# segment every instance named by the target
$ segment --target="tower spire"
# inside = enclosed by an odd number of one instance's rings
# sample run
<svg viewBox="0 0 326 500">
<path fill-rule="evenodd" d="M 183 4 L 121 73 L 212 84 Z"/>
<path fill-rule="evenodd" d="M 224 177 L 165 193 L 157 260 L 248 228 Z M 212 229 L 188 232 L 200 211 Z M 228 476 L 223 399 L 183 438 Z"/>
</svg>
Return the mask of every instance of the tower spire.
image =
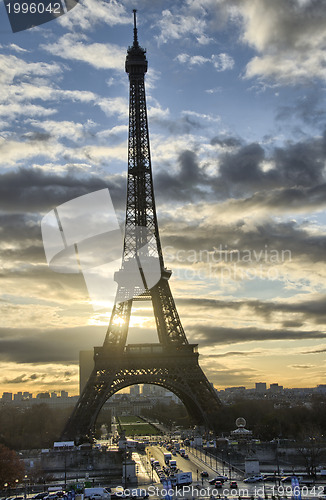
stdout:
<svg viewBox="0 0 326 500">
<path fill-rule="evenodd" d="M 133 9 L 134 23 L 134 36 L 133 45 L 134 47 L 138 47 L 138 35 L 136 21 L 136 14 L 137 10 L 135 9 Z"/>
</svg>

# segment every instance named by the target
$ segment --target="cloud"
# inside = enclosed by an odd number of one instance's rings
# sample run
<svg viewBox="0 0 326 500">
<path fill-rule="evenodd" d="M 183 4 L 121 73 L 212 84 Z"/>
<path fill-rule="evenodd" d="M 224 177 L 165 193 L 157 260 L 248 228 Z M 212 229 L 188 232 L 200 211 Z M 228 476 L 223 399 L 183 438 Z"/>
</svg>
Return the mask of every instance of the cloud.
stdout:
<svg viewBox="0 0 326 500">
<path fill-rule="evenodd" d="M 16 171 L 10 171 L 0 175 L 0 208 L 9 212 L 20 212 L 25 210 L 30 213 L 33 212 L 43 212 L 79 196 L 108 187 L 113 200 L 119 202 L 118 207 L 125 190 L 125 179 L 123 175 L 112 176 L 107 181 L 92 175 L 79 177 L 69 174 L 65 175 L 51 174 L 46 173 L 39 169 L 29 169 L 21 168 Z"/>
<path fill-rule="evenodd" d="M 19 53 L 24 53 L 28 52 L 28 50 L 19 46 L 15 44 L 11 43 L 8 47 L 12 50 L 13 50 Z"/>
<path fill-rule="evenodd" d="M 229 55 L 225 53 L 216 54 L 212 54 L 210 58 L 205 57 L 200 55 L 195 56 L 193 55 L 191 56 L 185 53 L 177 55 L 176 60 L 182 64 L 186 64 L 189 66 L 200 66 L 206 63 L 212 64 L 215 69 L 220 72 L 221 71 L 229 70 L 233 68 L 235 63 L 233 58 Z"/>
<path fill-rule="evenodd" d="M 197 199 L 216 202 L 228 199 L 222 210 L 231 213 L 233 209 L 239 213 L 244 213 L 258 210 L 270 213 L 271 208 L 279 213 L 309 210 L 325 207 L 325 197 L 326 175 L 323 167 L 326 157 L 326 133 L 321 136 L 266 149 L 259 143 L 246 144 L 238 137 L 220 135 L 210 139 L 211 150 L 209 155 L 205 152 L 205 169 L 201 164 L 201 153 L 189 150 L 179 154 L 177 171 L 161 171 L 156 175 L 155 180 L 158 197 L 162 193 L 165 199 L 186 200 L 193 202 Z M 187 184 L 193 181 L 192 190 L 187 190 Z M 182 180 L 188 176 L 186 185 Z"/>
<path fill-rule="evenodd" d="M 252 311 L 250 314 L 254 313 L 254 317 L 261 316 L 268 322 L 272 321 L 272 316 L 276 313 L 285 313 L 288 315 L 294 313 L 303 319 L 311 321 L 317 324 L 326 324 L 326 296 L 323 295 L 314 299 L 304 300 L 297 299 L 295 302 L 277 301 L 263 301 L 250 299 L 224 300 L 197 298 L 178 299 L 178 303 L 182 308 L 198 309 L 204 311 L 208 310 L 217 312 L 225 308 L 235 311 L 242 310 L 242 315 L 244 307 Z M 293 321 L 289 321 L 286 327 L 298 326 L 302 327 L 302 323 L 297 324 Z"/>
<path fill-rule="evenodd" d="M 253 327 L 243 328 L 230 328 L 208 325 L 198 324 L 188 325 L 187 329 L 188 333 L 188 339 L 193 343 L 200 343 L 201 348 L 208 347 L 216 345 L 255 342 L 262 342 L 280 340 L 284 341 L 291 340 L 301 340 L 324 339 L 326 338 L 326 332 L 316 331 L 308 331 L 280 329 L 261 329 Z"/>
<path fill-rule="evenodd" d="M 288 125 L 288 121 L 292 119 L 295 123 L 298 118 L 304 123 L 310 125 L 314 125 L 318 124 L 321 125 L 325 124 L 326 114 L 324 103 L 324 91 L 316 85 L 313 85 L 309 91 L 307 88 L 305 95 L 295 100 L 293 104 L 279 107 L 276 114 L 276 118 L 280 124 L 284 123 Z"/>
<path fill-rule="evenodd" d="M 230 3 L 235 5 L 243 20 L 243 26 L 242 41 L 255 49 L 259 54 L 251 59 L 246 68 L 245 77 L 250 78 L 257 77 L 287 85 L 310 82 L 316 79 L 326 80 L 326 70 L 324 65 L 326 36 L 325 30 L 326 14 L 325 4 L 323 0 L 312 0 L 303 3 L 298 0 L 290 0 L 286 2 L 282 0 L 276 0 L 272 2 L 268 0 L 235 0 Z"/>
<path fill-rule="evenodd" d="M 310 349 L 302 352 L 301 354 L 307 355 L 314 354 L 322 354 L 326 352 L 326 347 L 321 347 L 323 348 L 314 349 Z"/>
<path fill-rule="evenodd" d="M 291 368 L 302 370 L 307 370 L 308 368 L 308 370 L 315 367 L 315 365 L 308 365 L 298 364 L 294 364 L 289 366 Z"/>
<path fill-rule="evenodd" d="M 65 29 L 69 29 L 72 31 L 78 31 L 82 32 L 95 30 L 99 24 L 104 24 L 108 26 L 112 26 L 131 23 L 132 20 L 130 15 L 126 15 L 125 8 L 121 2 L 98 0 L 81 0 L 77 7 L 70 11 L 68 16 L 61 16 L 58 21 Z"/>
<path fill-rule="evenodd" d="M 45 391 L 56 389 L 62 390 L 64 387 L 76 394 L 78 390 L 78 366 L 73 364 L 52 364 L 48 363 L 40 364 L 19 364 L 12 362 L 2 362 L 2 366 L 3 372 L 7 374 L 2 377 L 1 382 L 5 391 L 9 391 L 16 392 L 18 388 L 17 385 L 21 385 L 24 391 L 36 392 Z"/>
<path fill-rule="evenodd" d="M 97 103 L 99 99 L 97 95 L 90 91 L 74 90 L 65 90 L 56 86 L 55 79 L 59 79 L 62 75 L 63 70 L 59 64 L 53 63 L 49 64 L 40 62 L 35 63 L 27 62 L 21 58 L 15 56 L 0 54 L 0 62 L 5 69 L 6 75 L 0 76 L 1 89 L 0 98 L 0 117 L 3 116 L 8 120 L 14 120 L 17 116 L 44 117 L 57 113 L 57 108 L 53 106 L 53 102 L 58 102 L 64 100 L 69 100 L 73 102 L 89 103 L 93 102 Z M 39 101 L 46 102 L 46 105 L 41 105 Z M 38 101 L 35 105 L 32 101 Z M 52 100 L 52 106 L 49 105 Z"/>
<path fill-rule="evenodd" d="M 6 105 L 0 103 L 0 115 L 8 119 L 12 120 L 19 116 L 43 117 L 55 114 L 58 111 L 54 108 L 47 107 L 31 104 L 11 103 Z"/>
<path fill-rule="evenodd" d="M 209 372 L 209 380 L 219 387 L 242 386 L 252 385 L 257 378 L 261 376 L 260 372 L 257 368 L 241 367 L 235 367 L 229 368 L 219 365 L 215 362 L 212 362 L 203 358 L 200 363 L 204 366 L 205 373 Z"/>
<path fill-rule="evenodd" d="M 205 354 L 205 358 L 206 360 L 212 358 L 219 358 L 238 357 L 245 357 L 254 355 L 258 355 L 263 351 L 259 351 L 258 350 L 254 351 L 231 351 L 223 353 L 218 354 L 214 354 L 208 355 L 210 354 Z"/>
<path fill-rule="evenodd" d="M 13 55 L 6 55 L 0 54 L 0 64 L 2 68 L 0 76 L 0 84 L 12 84 L 17 78 L 22 76 L 27 77 L 36 75 L 39 77 L 52 77 L 62 72 L 62 69 L 60 65 L 56 63 L 34 62 L 28 62 Z"/>
<path fill-rule="evenodd" d="M 3 383 L 10 384 L 25 384 L 32 380 L 36 380 L 40 378 L 40 376 L 36 374 L 28 375 L 24 373 L 12 379 L 5 378 L 3 381 Z"/>
<path fill-rule="evenodd" d="M 191 15 L 186 16 L 182 14 L 177 14 L 168 9 L 162 11 L 162 16 L 157 24 L 161 31 L 157 38 L 158 43 L 167 43 L 168 41 L 175 40 L 191 35 L 191 37 L 196 37 L 197 41 L 206 43 L 207 37 L 206 39 L 205 31 L 206 23 L 202 18 Z"/>
<path fill-rule="evenodd" d="M 88 326 L 86 327 L 56 329 L 34 329 L 23 328 L 19 329 L 11 328 L 0 328 L 0 358 L 2 362 L 31 363 L 59 363 L 66 362 L 77 363 L 80 350 L 91 349 L 93 345 L 101 345 L 104 339 L 103 334 L 103 327 Z"/>
<path fill-rule="evenodd" d="M 123 72 L 124 68 L 125 54 L 125 49 L 113 44 L 91 43 L 86 43 L 82 41 L 83 36 L 69 33 L 64 35 L 56 42 L 47 45 L 43 44 L 41 48 L 58 57 L 69 60 L 81 61 L 94 67 L 97 69 L 112 69 Z"/>
</svg>

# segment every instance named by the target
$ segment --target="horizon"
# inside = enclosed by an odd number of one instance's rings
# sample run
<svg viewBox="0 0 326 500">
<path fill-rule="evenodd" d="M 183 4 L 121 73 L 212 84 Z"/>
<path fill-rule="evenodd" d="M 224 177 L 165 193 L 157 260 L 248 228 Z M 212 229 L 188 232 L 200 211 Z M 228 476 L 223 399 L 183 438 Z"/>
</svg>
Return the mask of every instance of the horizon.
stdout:
<svg viewBox="0 0 326 500">
<path fill-rule="evenodd" d="M 58 389 L 49 389 L 42 391 L 38 391 L 31 393 L 30 391 L 18 390 L 14 393 L 15 392 L 6 391 L 1 394 L 12 394 L 12 396 L 19 393 L 23 395 L 27 392 L 32 395 L 32 398 L 36 399 L 36 396 L 40 394 L 48 394 L 51 396 L 52 393 L 56 393 L 58 398 L 62 397 L 60 393 L 66 390 Z M 304 386 L 298 387 L 287 387 L 283 385 L 279 382 L 275 382 L 270 384 L 266 384 L 266 391 L 272 390 L 268 385 L 277 384 L 283 390 L 291 390 L 295 389 L 302 390 L 316 389 L 320 386 L 324 386 L 325 384 L 319 384 L 315 386 L 311 386 L 305 387 Z M 214 384 L 214 387 L 218 392 L 223 391 L 226 389 L 236 389 L 244 387 L 245 390 L 257 390 L 255 386 L 251 387 L 241 386 L 226 386 L 222 388 L 217 388 Z M 115 393 L 114 395 L 119 394 L 129 394 L 129 389 L 134 385 L 131 385 Z M 69 394 L 69 391 L 65 391 L 68 392 L 68 397 L 78 397 L 81 395 L 78 393 Z M 156 384 L 145 384 L 148 385 L 158 385 Z M 143 384 L 133 384 L 136 385 L 145 385 Z M 164 390 L 171 392 L 167 389 Z"/>
</svg>

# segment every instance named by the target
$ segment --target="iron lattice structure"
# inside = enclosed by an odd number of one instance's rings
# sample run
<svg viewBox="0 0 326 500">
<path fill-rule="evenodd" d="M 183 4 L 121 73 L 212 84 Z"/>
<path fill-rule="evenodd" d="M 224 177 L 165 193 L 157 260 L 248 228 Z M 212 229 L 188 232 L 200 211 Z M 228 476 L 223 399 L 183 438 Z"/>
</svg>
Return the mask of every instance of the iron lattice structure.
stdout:
<svg viewBox="0 0 326 500">
<path fill-rule="evenodd" d="M 116 304 L 113 309 L 107 333 L 103 346 L 94 348 L 94 369 L 67 424 L 62 437 L 66 439 L 74 439 L 79 442 L 92 437 L 98 413 L 108 398 L 121 389 L 134 384 L 157 384 L 175 393 L 183 402 L 194 422 L 209 429 L 215 429 L 221 405 L 217 395 L 198 364 L 197 344 L 189 344 L 182 326 L 168 282 L 171 274 L 164 266 L 156 213 L 153 185 L 144 77 L 147 70 L 146 52 L 138 43 L 136 20 L 136 11 L 134 11 L 134 34 L 133 45 L 128 48 L 125 69 L 129 75 L 130 89 L 128 153 L 128 177 L 125 232 L 122 265 L 116 276 L 118 287 Z M 155 344 L 141 344 L 127 345 L 127 337 L 133 300 L 137 300 L 152 300 L 159 342 Z M 146 258 L 146 263 L 159 265 L 160 279 L 153 287 L 148 287 L 139 257 Z M 137 290 L 129 284 L 131 264 L 136 258 L 143 285 Z"/>
</svg>

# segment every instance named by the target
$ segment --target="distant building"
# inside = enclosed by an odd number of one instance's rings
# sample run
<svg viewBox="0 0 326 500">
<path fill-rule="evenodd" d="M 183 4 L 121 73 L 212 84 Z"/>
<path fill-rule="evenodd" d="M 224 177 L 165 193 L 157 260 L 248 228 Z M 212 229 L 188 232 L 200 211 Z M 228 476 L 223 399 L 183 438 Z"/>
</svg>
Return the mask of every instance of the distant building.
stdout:
<svg viewBox="0 0 326 500">
<path fill-rule="evenodd" d="M 94 354 L 93 350 L 86 350 L 84 351 L 80 351 L 79 354 L 79 387 L 80 395 L 85 387 L 91 373 L 92 373 L 94 366 Z"/>
<path fill-rule="evenodd" d="M 270 384 L 270 391 L 274 393 L 277 393 L 283 391 L 283 386 L 281 386 L 277 383 L 272 383 L 274 384 Z"/>
<path fill-rule="evenodd" d="M 61 393 L 61 398 L 68 398 L 68 392 L 64 390 L 62 390 Z"/>
<path fill-rule="evenodd" d="M 152 393 L 152 388 L 153 386 L 149 384 L 144 384 L 142 388 L 142 394 L 145 396 L 150 396 Z"/>
<path fill-rule="evenodd" d="M 240 393 L 238 392 L 243 393 L 244 393 L 246 389 L 246 387 L 242 386 L 238 386 L 240 387 L 231 387 L 225 388 L 225 392 L 229 392 L 229 393 L 233 392 Z"/>
<path fill-rule="evenodd" d="M 137 384 L 130 387 L 130 396 L 139 396 L 140 394 L 140 386 Z"/>
<path fill-rule="evenodd" d="M 19 393 L 14 394 L 14 401 L 21 401 L 23 400 L 23 396 L 22 392 L 17 392 Z"/>
<path fill-rule="evenodd" d="M 265 382 L 257 382 L 255 385 L 256 392 L 262 393 L 266 392 L 267 388 L 267 386 Z"/>
<path fill-rule="evenodd" d="M 13 397 L 12 393 L 6 392 L 4 392 L 1 399 L 2 399 L 3 402 L 7 402 L 12 401 Z"/>
<path fill-rule="evenodd" d="M 38 399 L 50 399 L 50 393 L 46 392 L 42 393 L 38 393 L 36 397 Z"/>
</svg>

